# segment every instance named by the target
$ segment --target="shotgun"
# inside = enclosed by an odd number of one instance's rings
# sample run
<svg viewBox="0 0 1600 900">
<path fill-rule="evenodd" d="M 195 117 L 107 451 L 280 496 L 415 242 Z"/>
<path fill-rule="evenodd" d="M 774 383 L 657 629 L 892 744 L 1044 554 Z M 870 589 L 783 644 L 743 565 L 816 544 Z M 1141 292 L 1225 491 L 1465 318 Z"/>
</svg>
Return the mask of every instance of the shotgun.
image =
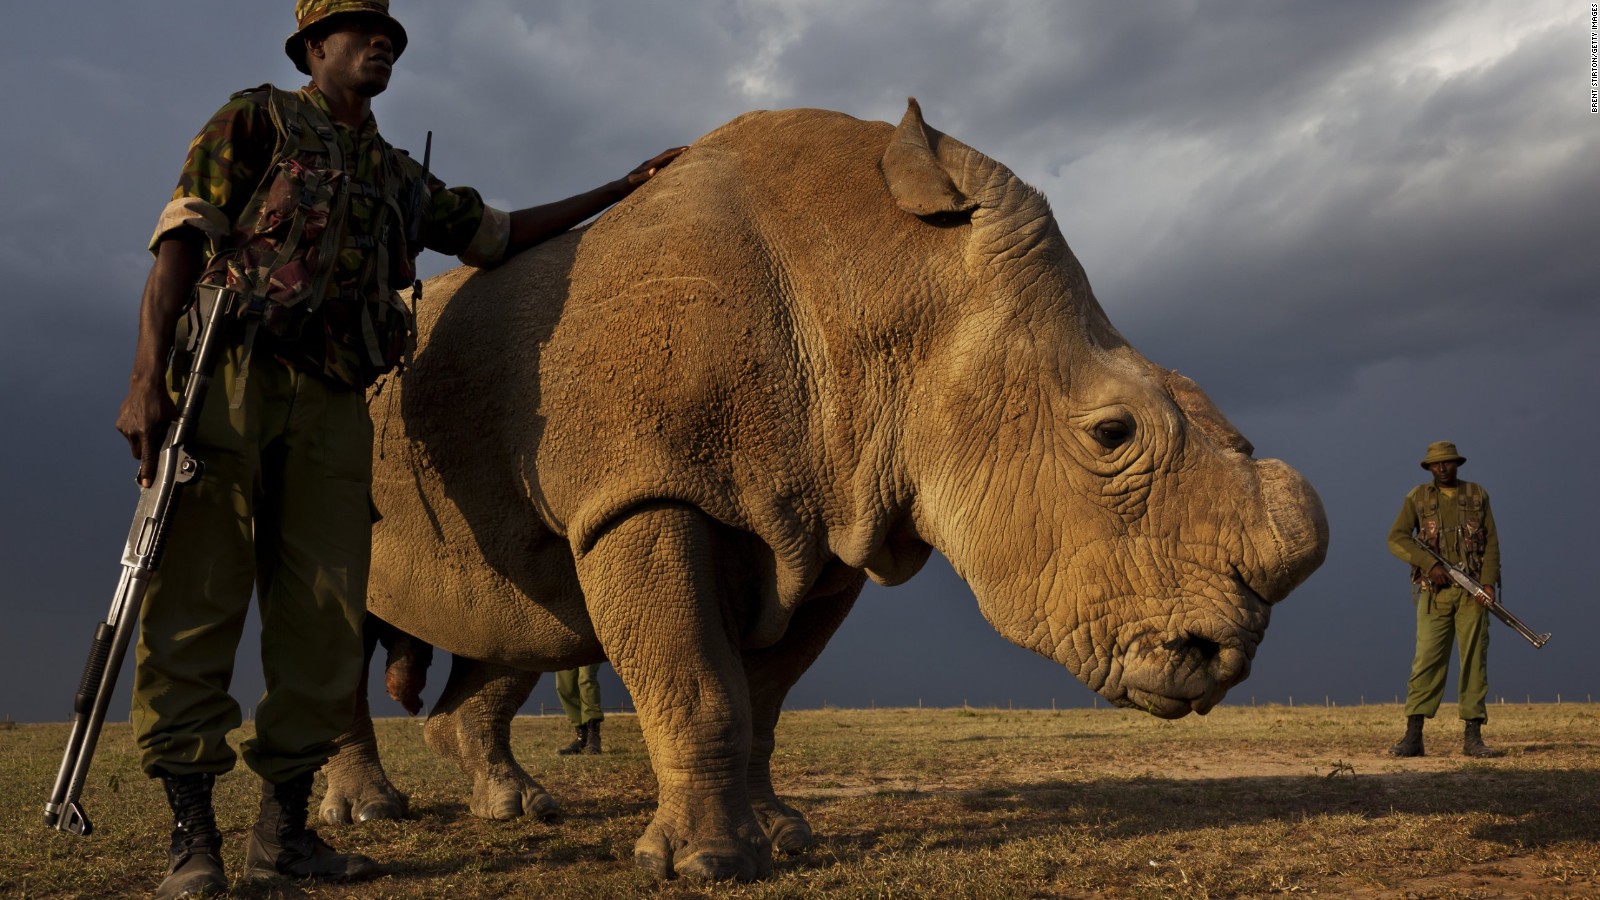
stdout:
<svg viewBox="0 0 1600 900">
<path fill-rule="evenodd" d="M 168 530 L 183 486 L 200 474 L 204 464 L 187 453 L 186 446 L 197 426 L 226 321 L 236 317 L 237 292 L 203 284 L 196 289 L 196 305 L 201 325 L 192 347 L 191 366 L 178 403 L 179 417 L 169 426 L 158 457 L 155 480 L 142 489 L 122 558 L 122 571 L 108 615 L 97 627 L 80 684 L 73 703 L 74 717 L 66 751 L 44 812 L 45 826 L 80 836 L 92 834 L 93 826 L 79 801 L 117 678 L 137 622 L 150 577 L 159 567 Z"/>
<path fill-rule="evenodd" d="M 1415 542 L 1431 555 L 1446 571 L 1449 578 L 1458 586 L 1471 595 L 1482 605 L 1503 622 L 1531 643 L 1535 649 L 1542 648 L 1551 636 L 1551 633 L 1537 634 L 1496 600 L 1483 586 L 1458 567 L 1447 560 L 1425 542 L 1419 540 Z M 1426 573 L 1424 573 L 1424 582 L 1426 585 Z"/>
</svg>

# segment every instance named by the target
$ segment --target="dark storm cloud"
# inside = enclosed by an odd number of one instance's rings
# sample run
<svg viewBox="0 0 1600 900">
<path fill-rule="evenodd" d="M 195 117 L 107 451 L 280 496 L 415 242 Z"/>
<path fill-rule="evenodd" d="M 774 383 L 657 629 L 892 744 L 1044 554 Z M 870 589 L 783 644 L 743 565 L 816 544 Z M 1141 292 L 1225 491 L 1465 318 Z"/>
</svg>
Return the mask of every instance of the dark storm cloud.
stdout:
<svg viewBox="0 0 1600 900">
<path fill-rule="evenodd" d="M 1344 386 L 1358 366 L 1398 355 L 1483 352 L 1491 345 L 1547 332 L 1550 320 L 1571 317 L 1593 289 L 1586 227 L 1600 198 L 1592 162 L 1593 128 L 1574 114 L 1567 93 L 1556 89 L 1570 74 L 1571 28 L 1536 30 L 1499 59 L 1449 78 L 1403 57 L 1374 57 L 1372 48 L 1359 42 L 1342 48 L 1346 73 L 1330 76 L 1283 96 L 1295 102 L 1260 113 L 1212 119 L 1242 123 L 1238 133 L 1210 128 L 1180 139 L 1201 141 L 1207 153 L 1170 192 L 1169 218 L 1133 264 L 1116 265 L 1095 282 L 1124 330 L 1147 350 L 1191 347 L 1189 336 L 1227 324 L 1255 363 L 1277 373 L 1270 380 L 1205 348 L 1179 366 L 1208 374 L 1202 383 L 1240 403 L 1319 400 Z M 1137 186 L 1136 171 L 1118 182 Z M 1106 137 L 1115 146 L 1123 134 L 1114 130 Z"/>
<path fill-rule="evenodd" d="M 747 109 L 812 105 L 895 122 L 915 94 L 934 126 L 996 158 L 1045 192 L 1113 322 L 1152 359 L 1194 376 L 1262 451 L 1299 466 L 1321 490 L 1335 535 L 1327 566 L 1282 607 L 1241 696 L 1386 700 L 1402 688 L 1411 639 L 1403 569 L 1381 542 L 1428 440 L 1457 439 L 1494 497 L 1506 545 L 1508 589 L 1526 619 L 1559 637 L 1537 655 L 1497 631 L 1492 689 L 1519 696 L 1582 695 L 1593 683 L 1579 638 L 1600 625 L 1578 562 L 1594 553 L 1584 512 L 1600 500 L 1592 483 L 1573 479 L 1600 440 L 1592 399 L 1600 388 L 1594 235 L 1600 202 L 1600 118 L 1587 115 L 1587 21 L 1577 3 L 994 3 L 699 0 L 679 4 L 396 0 L 413 39 L 376 111 L 386 137 L 414 151 L 435 131 L 434 170 L 509 207 L 558 198 L 613 178 L 662 147 L 688 142 Z M 95 616 L 103 615 L 134 496 L 125 443 L 109 428 L 126 382 L 148 235 L 194 130 L 232 91 L 265 81 L 301 83 L 280 49 L 292 26 L 291 3 L 36 4 L 11 11 L 0 37 L 0 76 L 12 87 L 0 100 L 6 203 L 0 214 L 0 415 L 15 438 L 3 445 L 0 717 L 63 719 Z M 829 650 L 790 696 L 795 704 L 1089 702 L 1065 672 L 1000 640 L 949 567 L 940 562 L 900 589 L 869 588 Z M 237 687 L 247 706 L 260 684 L 247 640 Z M 428 256 L 426 272 L 453 264 Z"/>
</svg>

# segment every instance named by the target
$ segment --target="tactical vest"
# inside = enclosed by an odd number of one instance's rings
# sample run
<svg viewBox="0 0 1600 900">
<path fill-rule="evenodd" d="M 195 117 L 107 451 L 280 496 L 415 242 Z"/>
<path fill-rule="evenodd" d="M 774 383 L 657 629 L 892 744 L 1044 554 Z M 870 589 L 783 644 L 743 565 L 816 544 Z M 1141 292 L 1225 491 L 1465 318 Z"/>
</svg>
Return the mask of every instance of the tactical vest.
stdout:
<svg viewBox="0 0 1600 900">
<path fill-rule="evenodd" d="M 1460 481 L 1453 498 L 1446 497 L 1434 483 L 1420 485 L 1410 496 L 1417 522 L 1416 539 L 1447 558 L 1452 558 L 1459 551 L 1461 568 L 1476 581 L 1480 578 L 1487 539 L 1484 523 L 1486 495 L 1481 486 L 1472 482 Z M 1458 524 L 1453 533 L 1443 532 L 1441 526 L 1440 503 L 1456 504 Z M 1429 584 L 1423 571 L 1413 567 L 1413 581 L 1425 587 Z"/>
<path fill-rule="evenodd" d="M 255 326 L 302 348 L 316 344 L 301 337 L 307 323 L 328 298 L 341 247 L 360 249 L 365 259 L 357 282 L 359 295 L 335 299 L 352 307 L 340 318 L 353 333 L 329 335 L 364 359 L 366 381 L 409 363 L 415 340 L 415 315 L 394 287 L 409 286 L 415 277 L 413 248 L 406 247 L 407 211 L 401 199 L 415 196 L 410 186 L 424 176 L 419 165 L 374 135 L 383 158 L 371 185 L 355 181 L 329 116 L 313 103 L 269 84 L 234 94 L 233 98 L 262 94 L 277 134 L 272 162 L 217 253 L 210 261 L 200 282 L 239 291 L 241 314 L 256 323 L 246 331 L 253 336 Z M 375 208 L 370 234 L 350 234 L 349 203 L 354 195 L 373 199 Z"/>
</svg>

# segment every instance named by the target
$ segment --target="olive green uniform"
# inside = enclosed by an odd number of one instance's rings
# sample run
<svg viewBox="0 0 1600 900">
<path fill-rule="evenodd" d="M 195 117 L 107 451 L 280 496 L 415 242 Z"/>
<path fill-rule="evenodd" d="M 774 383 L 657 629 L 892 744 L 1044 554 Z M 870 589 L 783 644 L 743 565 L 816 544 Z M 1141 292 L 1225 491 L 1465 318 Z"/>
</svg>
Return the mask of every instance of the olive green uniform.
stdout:
<svg viewBox="0 0 1600 900">
<path fill-rule="evenodd" d="M 556 672 L 557 693 L 571 724 L 576 727 L 604 720 L 598 678 L 599 663 Z"/>
<path fill-rule="evenodd" d="M 1416 486 L 1407 496 L 1388 536 L 1387 544 L 1392 554 L 1415 567 L 1419 588 L 1416 600 L 1416 648 L 1407 690 L 1405 714 L 1432 717 L 1440 705 L 1447 676 L 1452 640 L 1459 646 L 1460 668 L 1457 700 L 1461 720 L 1486 720 L 1488 631 L 1488 611 L 1463 590 L 1453 585 L 1436 591 L 1429 586 L 1425 575 L 1436 562 L 1417 542 L 1436 536 L 1438 553 L 1485 585 L 1497 584 L 1501 575 L 1497 534 L 1487 492 L 1471 482 L 1459 481 L 1454 489 L 1442 489 L 1431 483 Z"/>
<path fill-rule="evenodd" d="M 169 538 L 163 566 L 152 579 L 142 614 L 134 688 L 134 725 L 146 772 L 178 775 L 231 770 L 235 756 L 224 737 L 240 724 L 240 708 L 227 690 L 253 587 L 257 592 L 262 623 L 262 662 L 268 684 L 255 712 L 256 736 L 242 744 L 247 766 L 275 784 L 319 767 L 334 751 L 333 739 L 351 727 L 354 692 L 364 660 L 361 636 L 370 542 L 371 425 L 362 392 L 338 389 L 273 359 L 253 358 L 244 401 L 237 409 L 228 403 L 239 376 L 240 348 L 232 347 L 219 367 L 189 451 L 206 466 L 202 475 L 187 486 Z"/>
<path fill-rule="evenodd" d="M 349 205 L 344 236 L 321 304 L 298 337 L 282 338 L 262 330 L 247 342 L 244 325 L 235 322 L 189 450 L 206 468 L 184 489 L 160 569 L 150 584 L 142 611 L 133 694 L 133 721 L 143 769 L 152 776 L 227 772 L 236 761 L 225 735 L 241 724 L 240 707 L 228 692 L 236 651 L 253 588 L 261 611 L 265 693 L 256 706 L 256 734 L 241 745 L 246 764 L 268 782 L 281 783 L 316 769 L 335 751 L 334 739 L 350 727 L 363 659 L 361 631 L 375 510 L 370 501 L 372 430 L 364 390 L 380 375 L 359 335 L 361 298 L 374 294 L 370 248 L 379 217 L 372 189 L 388 150 L 370 117 L 361 129 L 335 127 L 350 183 L 370 187 Z M 179 227 L 193 227 L 221 249 L 272 165 L 278 133 L 258 93 L 241 92 L 212 118 L 191 145 L 178 188 L 161 217 L 151 248 Z M 423 244 L 475 264 L 490 261 L 504 251 L 509 219 L 467 188 L 448 189 L 430 178 L 433 190 L 421 215 Z M 326 113 L 327 104 L 313 84 L 296 95 Z"/>
</svg>

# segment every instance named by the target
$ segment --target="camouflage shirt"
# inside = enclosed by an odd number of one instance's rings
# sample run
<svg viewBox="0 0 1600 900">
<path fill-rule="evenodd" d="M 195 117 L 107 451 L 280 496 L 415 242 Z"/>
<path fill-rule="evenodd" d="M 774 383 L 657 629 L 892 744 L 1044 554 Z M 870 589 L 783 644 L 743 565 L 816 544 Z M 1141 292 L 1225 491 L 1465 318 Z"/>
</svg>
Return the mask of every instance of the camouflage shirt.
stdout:
<svg viewBox="0 0 1600 900">
<path fill-rule="evenodd" d="M 262 93 L 243 92 L 222 107 L 191 142 L 173 199 L 164 210 L 150 244 L 151 251 L 176 228 L 187 225 L 202 231 L 216 250 L 270 170 L 278 136 Z M 322 303 L 298 340 L 283 343 L 260 334 L 264 349 L 303 371 L 347 387 L 364 387 L 374 375 L 360 348 L 360 299 L 377 291 L 367 260 L 379 200 L 371 195 L 351 194 L 346 223 L 346 233 Z M 422 219 L 421 242 L 429 249 L 458 257 L 470 266 L 494 262 L 503 254 L 509 234 L 509 215 L 486 205 L 477 191 L 466 187 L 450 188 L 430 175 L 431 198 Z M 359 130 L 333 123 L 352 181 L 373 186 L 383 162 L 383 147 L 374 118 L 369 117 Z M 298 91 L 300 97 L 327 112 L 327 102 L 314 83 Z"/>
<path fill-rule="evenodd" d="M 1486 491 L 1474 482 L 1459 481 L 1456 487 L 1446 492 L 1431 482 L 1416 486 L 1407 495 L 1388 536 L 1387 544 L 1392 554 L 1414 567 L 1414 578 L 1419 578 L 1435 565 L 1435 561 L 1420 545 L 1423 541 L 1482 584 L 1493 585 L 1501 580 L 1501 568 L 1497 529 Z"/>
</svg>

